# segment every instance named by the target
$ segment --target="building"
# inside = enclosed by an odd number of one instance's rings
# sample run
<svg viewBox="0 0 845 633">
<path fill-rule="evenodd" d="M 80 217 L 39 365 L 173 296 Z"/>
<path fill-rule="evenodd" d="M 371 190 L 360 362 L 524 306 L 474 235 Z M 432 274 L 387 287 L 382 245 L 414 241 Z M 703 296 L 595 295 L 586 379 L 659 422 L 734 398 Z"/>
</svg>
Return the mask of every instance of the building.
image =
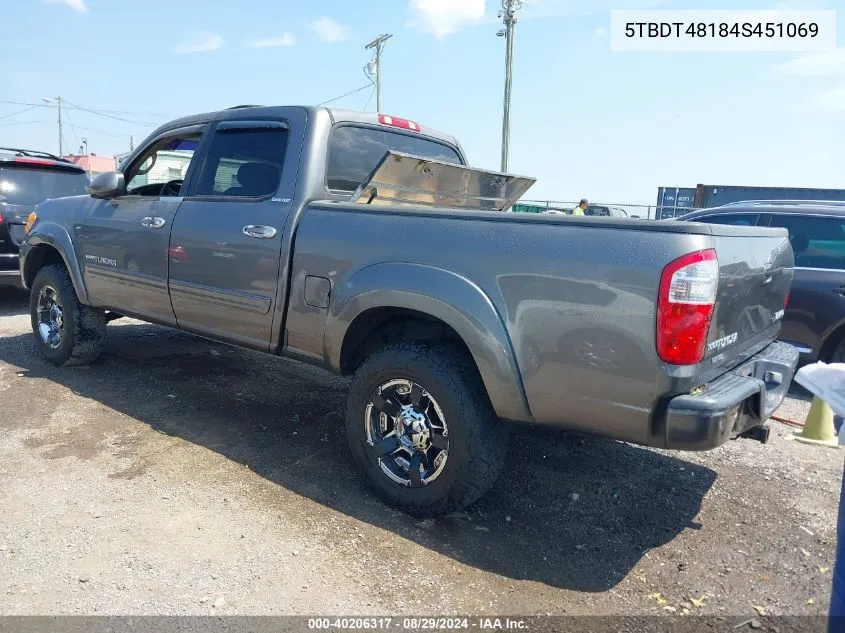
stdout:
<svg viewBox="0 0 845 633">
<path fill-rule="evenodd" d="M 112 156 L 100 156 L 93 154 L 78 155 L 70 154 L 63 157 L 86 170 L 92 178 L 102 173 L 115 170 L 116 166 L 116 159 Z"/>
</svg>

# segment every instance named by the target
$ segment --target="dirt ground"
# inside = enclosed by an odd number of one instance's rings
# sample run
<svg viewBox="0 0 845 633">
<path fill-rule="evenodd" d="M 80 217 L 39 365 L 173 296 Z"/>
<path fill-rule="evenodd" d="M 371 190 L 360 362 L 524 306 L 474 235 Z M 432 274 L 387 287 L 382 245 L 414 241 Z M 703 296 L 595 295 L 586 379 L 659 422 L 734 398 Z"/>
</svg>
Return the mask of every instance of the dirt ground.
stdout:
<svg viewBox="0 0 845 633">
<path fill-rule="evenodd" d="M 743 616 L 827 613 L 843 452 L 791 442 L 792 428 L 776 423 L 768 446 L 742 439 L 708 453 L 690 454 L 646 449 L 604 439 L 540 428 L 515 428 L 506 471 L 493 491 L 466 512 L 442 520 L 417 520 L 383 506 L 364 487 L 347 454 L 342 419 L 346 382 L 314 368 L 229 347 L 131 320 L 112 322 L 104 358 L 89 368 L 55 369 L 39 359 L 31 338 L 26 295 L 4 290 L 0 296 L 0 428 L 0 614 L 47 614 L 656 614 L 679 613 Z M 803 420 L 809 405 L 798 392 L 780 412 Z"/>
</svg>

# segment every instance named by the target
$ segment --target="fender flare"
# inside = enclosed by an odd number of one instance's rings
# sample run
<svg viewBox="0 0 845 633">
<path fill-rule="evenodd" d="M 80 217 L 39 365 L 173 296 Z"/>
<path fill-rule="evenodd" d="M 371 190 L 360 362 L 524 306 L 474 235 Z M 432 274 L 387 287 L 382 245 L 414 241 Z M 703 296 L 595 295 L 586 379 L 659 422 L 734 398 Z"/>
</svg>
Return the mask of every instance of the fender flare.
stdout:
<svg viewBox="0 0 845 633">
<path fill-rule="evenodd" d="M 358 316 L 371 309 L 396 307 L 413 310 L 437 319 L 451 327 L 463 339 L 474 359 L 494 409 L 500 418 L 528 422 L 532 419 L 512 344 L 502 319 L 489 297 L 473 282 L 450 271 L 426 265 L 396 262 L 375 264 L 352 273 L 333 293 L 325 330 L 324 347 L 327 364 L 333 371 L 339 371 L 341 352 L 348 330 Z"/>
<path fill-rule="evenodd" d="M 25 245 L 21 250 L 21 268 L 27 278 L 31 264 L 30 256 L 38 247 L 49 246 L 55 249 L 62 258 L 71 277 L 75 291 L 79 300 L 82 304 L 89 305 L 88 297 L 75 247 L 72 240 L 64 226 L 54 222 L 37 222 L 32 232 L 26 238 Z"/>
</svg>

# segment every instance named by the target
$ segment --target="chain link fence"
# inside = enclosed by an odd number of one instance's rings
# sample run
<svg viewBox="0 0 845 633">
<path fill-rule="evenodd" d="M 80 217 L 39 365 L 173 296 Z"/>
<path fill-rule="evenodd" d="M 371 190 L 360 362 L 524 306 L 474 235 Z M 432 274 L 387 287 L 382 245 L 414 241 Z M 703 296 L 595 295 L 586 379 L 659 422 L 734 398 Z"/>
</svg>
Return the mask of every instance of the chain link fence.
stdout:
<svg viewBox="0 0 845 633">
<path fill-rule="evenodd" d="M 644 219 L 664 219 L 679 216 L 694 210 L 690 207 L 662 206 L 620 203 L 591 202 L 587 210 L 586 215 L 639 218 Z M 558 213 L 571 214 L 572 210 L 578 205 L 580 201 L 556 201 L 520 200 L 511 207 L 511 211 L 527 213 Z"/>
</svg>

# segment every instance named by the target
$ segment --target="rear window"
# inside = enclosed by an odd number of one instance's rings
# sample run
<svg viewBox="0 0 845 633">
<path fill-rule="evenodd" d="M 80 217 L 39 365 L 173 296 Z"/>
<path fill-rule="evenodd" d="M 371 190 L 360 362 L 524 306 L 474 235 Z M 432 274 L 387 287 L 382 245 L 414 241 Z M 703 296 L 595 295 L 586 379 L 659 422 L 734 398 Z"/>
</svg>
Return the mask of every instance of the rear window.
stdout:
<svg viewBox="0 0 845 633">
<path fill-rule="evenodd" d="M 279 189 L 288 135 L 287 128 L 219 129 L 213 137 L 203 169 L 197 191 L 198 196 L 223 196 L 247 198 L 258 198 L 270 195 Z"/>
<path fill-rule="evenodd" d="M 746 226 L 753 226 L 757 224 L 759 218 L 759 214 L 717 214 L 717 215 L 697 217 L 691 221 L 702 222 L 725 225 Z"/>
<path fill-rule="evenodd" d="M 83 172 L 53 169 L 0 166 L 0 202 L 16 205 L 34 206 L 46 199 L 86 194 L 89 181 L 87 175 Z"/>
<path fill-rule="evenodd" d="M 787 228 L 791 242 L 797 267 L 845 270 L 845 218 L 773 214 L 769 226 Z"/>
<path fill-rule="evenodd" d="M 329 142 L 327 174 L 328 189 L 352 192 L 368 177 L 381 160 L 386 152 L 390 150 L 455 164 L 462 164 L 461 159 L 456 150 L 442 143 L 418 136 L 379 129 L 351 126 L 341 126 L 334 129 Z"/>
</svg>

